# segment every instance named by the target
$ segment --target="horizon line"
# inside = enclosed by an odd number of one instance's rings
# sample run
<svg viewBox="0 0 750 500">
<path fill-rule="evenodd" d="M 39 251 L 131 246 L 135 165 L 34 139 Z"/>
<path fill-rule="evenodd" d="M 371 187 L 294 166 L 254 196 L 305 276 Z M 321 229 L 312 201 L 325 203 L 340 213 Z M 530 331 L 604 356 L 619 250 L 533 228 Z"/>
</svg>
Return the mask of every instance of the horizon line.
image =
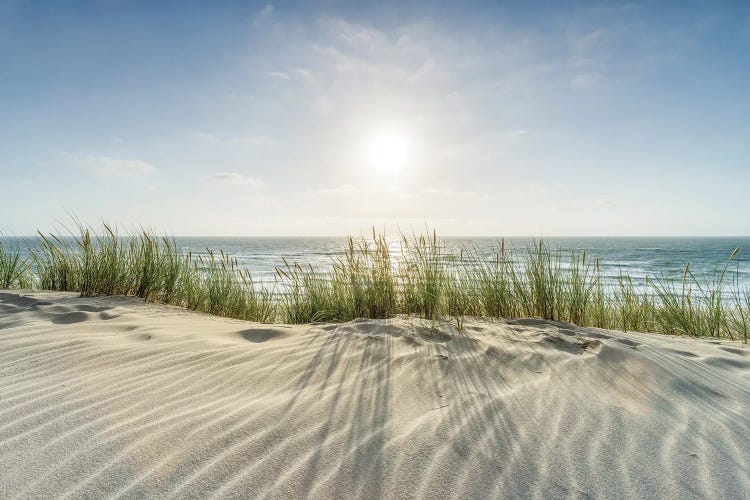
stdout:
<svg viewBox="0 0 750 500">
<path fill-rule="evenodd" d="M 496 235 L 468 235 L 452 234 L 450 235 L 438 235 L 438 238 L 538 238 L 544 239 L 549 238 L 750 238 L 750 234 L 728 234 L 706 235 L 687 234 L 665 235 L 629 235 L 625 234 L 605 235 L 583 235 L 579 234 L 561 235 L 526 234 Z M 262 235 L 225 235 L 177 234 L 172 234 L 157 231 L 155 235 L 179 238 L 293 238 L 346 238 L 356 236 L 353 234 L 325 235 L 294 234 Z M 26 235 L 9 235 L 0 233 L 0 238 L 38 238 L 40 234 Z M 51 234 L 64 237 L 76 237 L 76 234 L 60 234 L 53 232 L 45 232 L 44 235 Z M 140 233 L 126 233 L 121 236 L 128 236 Z M 399 233 L 406 236 L 406 233 Z M 413 233 L 418 235 L 423 233 Z"/>
</svg>

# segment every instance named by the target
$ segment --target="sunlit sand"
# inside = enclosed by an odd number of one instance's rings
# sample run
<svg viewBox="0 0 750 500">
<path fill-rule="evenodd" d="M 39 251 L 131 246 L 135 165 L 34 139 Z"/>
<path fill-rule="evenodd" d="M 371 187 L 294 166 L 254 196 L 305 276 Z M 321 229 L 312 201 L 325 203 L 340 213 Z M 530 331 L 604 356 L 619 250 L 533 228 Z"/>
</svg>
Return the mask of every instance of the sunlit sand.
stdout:
<svg viewBox="0 0 750 500">
<path fill-rule="evenodd" d="M 750 351 L 738 342 L 606 331 L 541 320 L 467 320 L 460 332 L 452 325 L 407 317 L 297 326 L 260 324 L 210 316 L 128 298 L 81 298 L 73 292 L 2 292 L 0 304 L 0 498 L 194 497 L 341 498 L 375 497 L 642 498 L 658 495 L 663 498 L 741 498 L 749 491 Z"/>
</svg>

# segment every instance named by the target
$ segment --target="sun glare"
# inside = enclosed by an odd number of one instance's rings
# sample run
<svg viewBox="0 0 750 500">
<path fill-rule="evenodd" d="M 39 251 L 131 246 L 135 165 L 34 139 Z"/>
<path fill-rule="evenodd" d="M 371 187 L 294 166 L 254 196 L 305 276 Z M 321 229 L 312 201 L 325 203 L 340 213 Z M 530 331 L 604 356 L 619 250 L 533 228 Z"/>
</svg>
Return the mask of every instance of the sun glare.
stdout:
<svg viewBox="0 0 750 500">
<path fill-rule="evenodd" d="M 375 168 L 382 170 L 394 171 L 403 168 L 406 161 L 407 151 L 407 144 L 405 138 L 398 134 L 390 132 L 383 132 L 373 137 L 368 145 L 367 152 L 367 157 L 370 164 Z"/>
</svg>

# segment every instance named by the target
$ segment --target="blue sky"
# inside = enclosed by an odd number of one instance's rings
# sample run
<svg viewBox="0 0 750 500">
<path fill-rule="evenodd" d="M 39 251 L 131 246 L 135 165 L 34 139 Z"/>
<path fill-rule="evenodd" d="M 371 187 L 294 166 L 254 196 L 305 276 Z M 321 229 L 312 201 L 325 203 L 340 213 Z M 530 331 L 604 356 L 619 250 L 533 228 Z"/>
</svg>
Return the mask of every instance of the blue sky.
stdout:
<svg viewBox="0 0 750 500">
<path fill-rule="evenodd" d="M 66 210 L 91 223 L 104 219 L 124 227 L 144 225 L 178 235 L 332 235 L 364 232 L 369 227 L 434 227 L 444 235 L 750 235 L 750 4 L 711 2 L 536 2 L 378 3 L 378 7 L 352 2 L 37 2 L 0 0 L 0 229 L 7 234 L 25 235 L 67 219 Z M 374 138 L 386 133 L 399 138 L 406 150 L 397 168 L 381 168 L 368 156 Z"/>
</svg>

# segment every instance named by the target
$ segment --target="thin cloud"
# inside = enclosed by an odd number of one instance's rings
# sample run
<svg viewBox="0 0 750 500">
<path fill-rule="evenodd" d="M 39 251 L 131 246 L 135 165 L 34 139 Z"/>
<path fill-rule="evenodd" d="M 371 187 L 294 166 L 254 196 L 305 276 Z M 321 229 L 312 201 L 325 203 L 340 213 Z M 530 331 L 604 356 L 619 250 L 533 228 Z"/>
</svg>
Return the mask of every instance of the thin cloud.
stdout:
<svg viewBox="0 0 750 500">
<path fill-rule="evenodd" d="M 271 4 L 267 4 L 257 12 L 253 18 L 253 25 L 257 27 L 262 25 L 271 19 L 275 11 L 275 7 Z"/>
<path fill-rule="evenodd" d="M 198 132 L 195 136 L 197 139 L 209 145 L 227 147 L 225 146 L 247 147 L 275 148 L 281 146 L 281 143 L 272 137 L 264 134 L 251 136 L 223 136 L 207 132 Z"/>
<path fill-rule="evenodd" d="M 437 187 L 427 187 L 422 189 L 422 193 L 427 195 L 450 196 L 478 197 L 480 196 L 479 193 L 472 191 L 449 189 Z"/>
<path fill-rule="evenodd" d="M 605 37 L 605 30 L 598 28 L 576 38 L 573 42 L 574 47 L 578 50 L 583 51 L 591 50 L 602 43 Z"/>
<path fill-rule="evenodd" d="M 239 173 L 233 172 L 217 172 L 211 178 L 216 182 L 223 184 L 237 186 L 246 186 L 255 189 L 262 189 L 266 184 L 261 180 L 253 177 L 249 177 Z"/>
<path fill-rule="evenodd" d="M 140 160 L 115 158 L 106 156 L 88 155 L 83 156 L 71 156 L 70 162 L 74 167 L 99 177 L 108 178 L 118 178 L 122 179 L 144 177 L 157 173 L 157 168 L 153 165 L 147 162 Z"/>
</svg>

